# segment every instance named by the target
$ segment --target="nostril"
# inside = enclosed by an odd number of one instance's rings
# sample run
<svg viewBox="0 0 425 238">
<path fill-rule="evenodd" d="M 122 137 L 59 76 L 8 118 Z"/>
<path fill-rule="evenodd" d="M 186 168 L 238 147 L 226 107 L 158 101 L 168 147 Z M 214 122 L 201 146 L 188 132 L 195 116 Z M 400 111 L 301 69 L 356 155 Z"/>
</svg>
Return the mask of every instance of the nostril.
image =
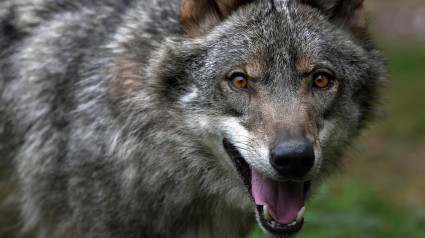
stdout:
<svg viewBox="0 0 425 238">
<path fill-rule="evenodd" d="M 278 156 L 274 155 L 276 156 L 272 156 L 275 164 L 278 166 L 283 166 L 285 167 L 290 165 L 290 163 L 291 163 L 289 158 L 282 156 Z"/>
<path fill-rule="evenodd" d="M 314 154 L 314 150 L 312 146 L 311 146 L 307 148 L 306 147 L 304 155 L 300 161 L 301 165 L 302 166 L 307 168 L 311 168 L 314 164 L 315 156 Z"/>
<path fill-rule="evenodd" d="M 271 151 L 270 162 L 277 172 L 283 176 L 287 178 L 294 178 L 303 176 L 313 167 L 315 159 L 314 150 L 312 146 L 308 141 L 304 140 L 298 140 L 292 139 L 290 140 L 283 140 L 278 142 Z"/>
</svg>

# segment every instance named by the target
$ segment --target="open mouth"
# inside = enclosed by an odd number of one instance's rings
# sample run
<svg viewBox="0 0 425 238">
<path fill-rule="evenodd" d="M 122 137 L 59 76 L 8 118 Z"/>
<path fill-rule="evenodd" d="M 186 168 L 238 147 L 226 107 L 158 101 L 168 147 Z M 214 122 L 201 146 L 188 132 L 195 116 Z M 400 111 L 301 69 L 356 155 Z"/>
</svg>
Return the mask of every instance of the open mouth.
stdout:
<svg viewBox="0 0 425 238">
<path fill-rule="evenodd" d="M 311 185 L 310 181 L 307 182 L 277 181 L 265 177 L 255 170 L 251 169 L 249 165 L 233 144 L 224 138 L 223 144 L 226 151 L 232 160 L 243 182 L 255 201 L 257 211 L 259 215 L 259 221 L 265 230 L 273 234 L 285 236 L 289 236 L 294 234 L 301 230 L 304 222 L 304 215 L 305 209 L 304 204 L 306 195 Z"/>
</svg>

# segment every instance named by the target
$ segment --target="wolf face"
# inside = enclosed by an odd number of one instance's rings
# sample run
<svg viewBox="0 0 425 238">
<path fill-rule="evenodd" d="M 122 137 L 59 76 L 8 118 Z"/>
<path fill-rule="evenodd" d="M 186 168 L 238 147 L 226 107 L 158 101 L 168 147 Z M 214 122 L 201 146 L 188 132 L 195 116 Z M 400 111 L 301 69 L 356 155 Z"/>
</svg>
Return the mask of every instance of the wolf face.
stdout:
<svg viewBox="0 0 425 238">
<path fill-rule="evenodd" d="M 326 174 L 336 169 L 345 148 L 366 124 L 376 118 L 386 75 L 385 66 L 380 54 L 368 40 L 362 0 L 323 1 L 319 0 L 197 0 L 103 1 L 98 2 L 41 0 L 36 3 L 0 2 L 0 22 L 4 25 L 0 39 L 0 68 L 5 69 L 0 76 L 0 146 L 1 164 L 11 161 L 18 183 L 19 210 L 22 216 L 25 231 L 36 231 L 39 237 L 242 237 L 247 234 L 255 216 L 262 229 L 271 237 L 289 237 L 302 229 L 305 209 L 304 204 L 311 191 Z"/>
<path fill-rule="evenodd" d="M 375 114 L 376 99 L 383 88 L 384 71 L 379 53 L 371 47 L 365 36 L 365 24 L 361 1 L 334 1 L 330 4 L 323 1 L 276 1 L 248 3 L 243 1 L 229 1 L 226 6 L 221 6 L 223 2 L 217 0 L 218 9 L 187 1 L 182 2 L 190 6 L 183 6 L 183 27 L 194 38 L 176 40 L 176 46 L 169 50 L 178 57 L 162 63 L 166 65 L 179 64 L 168 71 L 163 72 L 163 82 L 174 88 L 177 92 L 168 92 L 171 100 L 176 100 L 183 111 L 190 111 L 186 118 L 187 123 L 193 125 L 209 142 L 217 152 L 217 156 L 229 170 L 236 170 L 250 194 L 243 193 L 239 196 L 252 196 L 255 202 L 257 220 L 266 233 L 274 237 L 290 235 L 301 229 L 305 210 L 304 203 L 311 185 L 337 166 L 343 150 L 351 140 Z M 243 5 L 221 22 L 217 19 L 226 18 L 221 14 L 231 11 L 238 4 Z M 176 68 L 180 68 L 181 78 L 175 79 Z M 246 203 L 247 211 L 253 206 Z M 200 16 L 198 11 L 203 11 L 205 15 Z M 185 18 L 185 14 L 193 15 Z"/>
</svg>

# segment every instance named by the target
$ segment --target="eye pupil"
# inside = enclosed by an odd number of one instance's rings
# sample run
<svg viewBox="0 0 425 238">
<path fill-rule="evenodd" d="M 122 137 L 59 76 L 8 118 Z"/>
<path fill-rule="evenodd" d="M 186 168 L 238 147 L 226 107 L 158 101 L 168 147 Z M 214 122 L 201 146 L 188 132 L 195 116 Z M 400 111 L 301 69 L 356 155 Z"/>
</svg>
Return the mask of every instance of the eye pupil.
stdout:
<svg viewBox="0 0 425 238">
<path fill-rule="evenodd" d="M 247 85 L 247 79 L 243 76 L 239 76 L 241 75 L 234 77 L 233 77 L 232 81 L 232 85 L 236 88 L 241 89 L 246 87 Z"/>
<path fill-rule="evenodd" d="M 327 88 L 325 87 L 329 86 L 330 82 L 331 82 L 328 76 L 324 75 L 318 75 L 317 77 L 316 75 L 314 82 L 314 86 L 318 88 Z"/>
</svg>

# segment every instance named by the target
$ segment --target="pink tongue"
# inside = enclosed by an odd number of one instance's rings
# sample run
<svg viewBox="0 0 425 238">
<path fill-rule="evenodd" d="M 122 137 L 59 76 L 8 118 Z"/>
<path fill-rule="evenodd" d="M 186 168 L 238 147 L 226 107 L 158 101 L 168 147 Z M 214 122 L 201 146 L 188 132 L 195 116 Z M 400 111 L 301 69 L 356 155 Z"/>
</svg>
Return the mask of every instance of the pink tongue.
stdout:
<svg viewBox="0 0 425 238">
<path fill-rule="evenodd" d="M 274 181 L 268 178 L 264 180 L 262 175 L 252 169 L 252 192 L 256 205 L 266 205 L 270 214 L 274 220 L 281 224 L 290 224 L 295 220 L 299 211 L 302 207 L 304 202 L 304 183 L 288 182 L 280 182 Z"/>
</svg>

